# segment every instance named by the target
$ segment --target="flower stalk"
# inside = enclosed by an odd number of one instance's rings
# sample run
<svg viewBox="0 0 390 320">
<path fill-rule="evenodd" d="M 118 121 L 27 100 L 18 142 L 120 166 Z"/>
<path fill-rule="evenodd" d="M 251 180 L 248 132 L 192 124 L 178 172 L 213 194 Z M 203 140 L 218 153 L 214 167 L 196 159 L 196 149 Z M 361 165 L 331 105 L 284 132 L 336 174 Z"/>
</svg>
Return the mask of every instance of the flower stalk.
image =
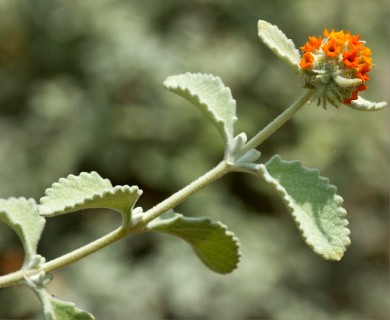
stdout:
<svg viewBox="0 0 390 320">
<path fill-rule="evenodd" d="M 293 116 L 308 102 L 315 92 L 316 90 L 308 89 L 291 105 L 282 113 L 271 122 L 263 129 L 244 145 L 239 154 L 239 155 L 243 155 L 248 151 L 256 148 L 260 145 L 277 130 L 284 124 Z"/>
</svg>

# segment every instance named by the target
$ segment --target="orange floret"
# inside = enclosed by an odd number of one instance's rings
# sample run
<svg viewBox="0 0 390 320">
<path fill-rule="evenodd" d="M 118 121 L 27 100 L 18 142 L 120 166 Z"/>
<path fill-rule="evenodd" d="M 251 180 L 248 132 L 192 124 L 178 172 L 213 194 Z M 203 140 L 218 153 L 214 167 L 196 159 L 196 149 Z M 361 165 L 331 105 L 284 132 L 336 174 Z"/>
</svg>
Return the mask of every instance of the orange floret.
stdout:
<svg viewBox="0 0 390 320">
<path fill-rule="evenodd" d="M 364 63 L 359 66 L 356 75 L 356 77 L 360 79 L 364 82 L 368 80 L 369 80 L 370 77 L 366 74 L 372 69 L 368 65 Z"/>
<path fill-rule="evenodd" d="M 306 52 L 302 57 L 301 61 L 299 63 L 302 69 L 310 68 L 314 60 L 314 59 L 313 55 L 309 52 Z"/>
<path fill-rule="evenodd" d="M 350 103 L 351 105 L 352 100 L 357 100 L 358 98 L 358 94 L 359 90 L 355 90 L 352 94 L 350 98 L 344 99 L 344 103 L 349 105 Z"/>
<path fill-rule="evenodd" d="M 349 68 L 357 68 L 359 64 L 359 62 L 357 56 L 357 52 L 355 50 L 344 52 L 343 55 L 342 53 L 344 65 L 348 67 Z"/>
<path fill-rule="evenodd" d="M 363 84 L 360 84 L 356 90 L 352 93 L 351 97 L 344 100 L 344 103 L 347 104 L 351 104 L 352 100 L 357 100 L 358 98 L 358 93 L 359 91 L 363 91 L 367 89 L 369 87 Z"/>
<path fill-rule="evenodd" d="M 306 52 L 311 52 L 319 48 L 322 44 L 322 37 L 320 36 L 317 38 L 313 36 L 311 37 L 309 37 L 309 41 L 305 43 L 305 45 L 299 48 L 303 51 Z"/>
<path fill-rule="evenodd" d="M 372 65 L 371 50 L 369 48 L 363 47 L 362 52 L 361 50 L 362 54 L 361 59 L 364 64 L 367 64 L 370 69 L 372 68 L 373 64 Z"/>
<path fill-rule="evenodd" d="M 363 56 L 368 57 L 370 57 L 372 53 L 371 52 L 370 48 L 362 46 L 364 47 L 361 48 Z"/>
<path fill-rule="evenodd" d="M 349 46 L 354 50 L 362 50 L 364 47 L 364 42 L 360 41 L 359 42 L 360 35 L 360 34 L 356 36 L 354 35 L 349 35 L 348 42 Z"/>
<path fill-rule="evenodd" d="M 331 32 L 329 32 L 325 27 L 324 32 L 325 37 L 332 39 L 334 39 L 339 45 L 343 44 L 347 40 L 349 36 L 349 32 L 347 30 L 346 35 L 343 30 L 336 32 L 335 31 L 333 28 Z"/>
<path fill-rule="evenodd" d="M 340 52 L 340 47 L 337 43 L 335 39 L 331 38 L 323 47 L 322 45 L 322 49 L 328 57 L 333 58 L 337 56 Z"/>
</svg>

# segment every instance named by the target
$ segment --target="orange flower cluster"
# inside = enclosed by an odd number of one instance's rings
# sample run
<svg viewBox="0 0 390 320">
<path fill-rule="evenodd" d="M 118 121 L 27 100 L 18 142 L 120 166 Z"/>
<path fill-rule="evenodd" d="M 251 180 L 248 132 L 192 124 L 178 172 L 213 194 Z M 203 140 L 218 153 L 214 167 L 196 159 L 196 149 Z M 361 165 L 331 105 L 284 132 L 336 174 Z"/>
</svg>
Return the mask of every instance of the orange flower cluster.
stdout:
<svg viewBox="0 0 390 320">
<path fill-rule="evenodd" d="M 350 104 L 352 100 L 356 100 L 359 91 L 366 90 L 368 87 L 363 83 L 370 79 L 367 73 L 373 68 L 373 66 L 370 49 L 364 46 L 364 42 L 359 40 L 360 35 L 352 35 L 347 31 L 329 31 L 325 28 L 324 33 L 325 38 L 320 37 L 309 37 L 309 40 L 300 48 L 304 53 L 299 64 L 302 70 L 307 71 L 319 69 L 326 63 L 330 63 L 339 70 L 344 74 L 348 74 L 350 78 L 358 78 L 363 82 L 357 86 L 350 97 L 344 100 L 344 104 Z"/>
</svg>

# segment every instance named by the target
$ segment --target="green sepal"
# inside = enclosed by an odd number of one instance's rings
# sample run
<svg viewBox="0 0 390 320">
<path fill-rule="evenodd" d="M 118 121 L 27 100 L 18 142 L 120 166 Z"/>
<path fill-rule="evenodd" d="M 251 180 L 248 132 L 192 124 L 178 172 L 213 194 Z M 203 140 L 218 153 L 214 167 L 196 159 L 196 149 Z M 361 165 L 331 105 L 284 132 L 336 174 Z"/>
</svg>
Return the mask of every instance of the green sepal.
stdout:
<svg viewBox="0 0 390 320">
<path fill-rule="evenodd" d="M 207 218 L 184 217 L 183 215 L 171 212 L 165 214 L 161 217 L 151 222 L 147 226 L 147 230 L 150 231 L 167 233 L 178 237 L 184 240 L 189 244 L 200 259 L 208 268 L 217 273 L 224 274 L 232 272 L 237 266 L 240 259 L 239 242 L 232 232 L 227 230 L 226 226 L 220 222 L 214 222 Z"/>
<path fill-rule="evenodd" d="M 265 45 L 270 49 L 280 58 L 289 64 L 297 71 L 301 68 L 299 66 L 300 56 L 299 52 L 296 48 L 292 40 L 287 38 L 285 34 L 276 26 L 262 20 L 258 20 L 258 35 Z"/>
<path fill-rule="evenodd" d="M 313 250 L 316 253 L 328 260 L 340 260 L 350 243 L 349 235 L 348 222 L 345 217 L 347 212 L 342 208 L 343 199 L 336 194 L 336 187 L 329 184 L 327 179 L 320 176 L 318 170 L 303 167 L 299 161 L 287 161 L 281 160 L 280 156 L 276 155 L 269 160 L 265 165 L 258 165 L 258 172 L 270 185 L 282 199 L 293 217 L 306 242 Z"/>
<path fill-rule="evenodd" d="M 383 109 L 387 104 L 387 102 L 372 102 L 365 99 L 359 96 L 357 100 L 352 100 L 350 105 L 347 105 L 347 106 L 359 111 L 377 111 Z"/>
<path fill-rule="evenodd" d="M 208 117 L 217 128 L 225 143 L 225 153 L 227 154 L 232 144 L 234 132 L 234 125 L 237 119 L 236 114 L 236 103 L 232 96 L 230 89 L 224 85 L 220 78 L 209 74 L 194 73 L 186 73 L 184 74 L 171 76 L 166 79 L 163 84 L 169 90 L 188 100 Z"/>
<path fill-rule="evenodd" d="M 103 179 L 100 175 L 95 172 L 88 173 L 84 172 L 78 176 L 70 175 L 66 178 L 62 178 L 45 191 L 45 196 L 40 199 L 39 212 L 42 216 L 50 217 L 68 213 L 85 209 L 98 208 L 108 208 L 116 211 L 120 213 L 125 221 L 130 221 L 132 208 L 142 192 L 137 186 L 117 186 L 113 187 L 111 183 L 108 179 Z"/>
<path fill-rule="evenodd" d="M 27 265 L 32 259 L 36 255 L 38 243 L 45 225 L 45 219 L 39 215 L 37 205 L 34 199 L 18 198 L 9 198 L 8 200 L 0 199 L 0 221 L 2 221 L 11 227 L 16 233 L 20 239 L 23 245 L 25 253 L 25 265 Z"/>
</svg>

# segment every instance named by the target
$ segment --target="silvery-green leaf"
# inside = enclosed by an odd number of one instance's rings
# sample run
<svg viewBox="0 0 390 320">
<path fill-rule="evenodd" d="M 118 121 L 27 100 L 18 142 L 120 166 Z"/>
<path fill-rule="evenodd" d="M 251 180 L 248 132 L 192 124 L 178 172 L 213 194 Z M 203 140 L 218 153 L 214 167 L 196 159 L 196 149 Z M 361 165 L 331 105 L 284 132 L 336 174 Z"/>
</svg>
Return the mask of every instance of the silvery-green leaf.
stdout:
<svg viewBox="0 0 390 320">
<path fill-rule="evenodd" d="M 95 319 L 93 315 L 75 306 L 75 304 L 73 303 L 62 301 L 56 298 L 49 293 L 44 286 L 37 285 L 33 282 L 29 281 L 26 283 L 38 297 L 43 307 L 44 320 L 91 320 Z"/>
<path fill-rule="evenodd" d="M 36 255 L 37 247 L 40 238 L 45 224 L 45 219 L 38 214 L 38 210 L 36 202 L 32 199 L 18 198 L 11 198 L 9 199 L 0 199 L 0 221 L 2 221 L 9 225 L 16 233 L 22 242 L 25 252 L 25 263 L 29 263 L 32 258 Z"/>
<path fill-rule="evenodd" d="M 131 210 L 136 201 L 143 192 L 136 186 L 117 186 L 113 187 L 111 183 L 108 179 L 104 179 L 95 172 L 87 173 L 83 172 L 78 176 L 70 175 L 66 178 L 62 178 L 45 191 L 45 196 L 40 199 L 39 213 L 43 216 L 49 216 L 49 217 L 85 209 L 98 208 L 109 208 L 119 212 L 127 222 L 130 218 Z"/>
<path fill-rule="evenodd" d="M 242 165 L 249 164 L 253 164 L 257 165 L 254 162 L 260 158 L 261 154 L 262 153 L 255 149 L 250 149 L 245 153 L 238 159 L 236 160 L 235 165 L 239 166 Z"/>
<path fill-rule="evenodd" d="M 44 271 L 40 271 L 40 272 L 29 277 L 28 276 L 28 281 L 31 287 L 44 287 L 48 284 L 50 283 L 53 278 L 53 275 Z"/>
<path fill-rule="evenodd" d="M 214 123 L 224 140 L 226 150 L 230 148 L 232 143 L 234 131 L 234 124 L 237 120 L 236 113 L 236 103 L 232 96 L 230 89 L 224 85 L 220 78 L 212 75 L 196 73 L 198 74 L 189 73 L 178 75 L 168 77 L 164 82 L 164 86 L 169 90 L 181 96 L 191 102 L 199 109 Z"/>
<path fill-rule="evenodd" d="M 66 302 L 62 301 L 51 296 L 49 300 L 54 317 L 47 319 L 60 320 L 91 320 L 95 319 L 93 315 L 77 307 L 76 307 L 74 303 Z"/>
<path fill-rule="evenodd" d="M 341 75 L 337 75 L 333 77 L 334 81 L 340 86 L 344 88 L 348 88 L 357 86 L 362 83 L 362 80 L 358 78 L 353 78 L 351 79 L 343 77 Z"/>
<path fill-rule="evenodd" d="M 42 266 L 41 265 L 45 263 L 46 259 L 42 256 L 38 254 L 37 254 L 33 256 L 32 256 L 28 263 L 28 264 L 25 265 L 26 270 L 27 269 L 38 269 Z"/>
<path fill-rule="evenodd" d="M 247 141 L 247 137 L 246 133 L 240 133 L 240 134 L 235 137 L 234 137 L 231 149 L 231 155 L 233 156 L 240 151 L 241 151 L 241 149 L 245 144 Z"/>
<path fill-rule="evenodd" d="M 288 39 L 284 33 L 276 26 L 262 20 L 258 20 L 258 35 L 265 45 L 269 48 L 280 58 L 291 65 L 295 70 L 299 70 L 299 66 L 300 56 L 299 52 L 296 48 L 292 40 Z"/>
<path fill-rule="evenodd" d="M 179 237 L 189 243 L 192 248 L 204 264 L 213 271 L 223 274 L 231 272 L 237 267 L 240 258 L 239 245 L 238 240 L 233 233 L 227 230 L 226 226 L 219 222 L 214 222 L 207 218 L 193 218 L 185 217 L 180 214 L 171 214 L 153 221 L 148 224 L 147 229 L 150 231 L 164 232 Z"/>
<path fill-rule="evenodd" d="M 336 194 L 336 187 L 329 184 L 327 179 L 320 176 L 318 170 L 303 167 L 299 161 L 284 161 L 278 156 L 274 156 L 264 165 L 259 165 L 259 173 L 271 186 L 282 199 L 296 222 L 306 242 L 314 251 L 325 259 L 330 260 L 340 260 L 350 243 L 349 235 L 348 222 L 345 217 L 346 212 L 342 207 L 343 199 Z"/>
<path fill-rule="evenodd" d="M 357 100 L 352 100 L 350 105 L 347 105 L 350 107 L 356 110 L 361 111 L 375 111 L 383 109 L 387 104 L 387 102 L 372 102 L 365 99 L 359 96 Z"/>
</svg>

